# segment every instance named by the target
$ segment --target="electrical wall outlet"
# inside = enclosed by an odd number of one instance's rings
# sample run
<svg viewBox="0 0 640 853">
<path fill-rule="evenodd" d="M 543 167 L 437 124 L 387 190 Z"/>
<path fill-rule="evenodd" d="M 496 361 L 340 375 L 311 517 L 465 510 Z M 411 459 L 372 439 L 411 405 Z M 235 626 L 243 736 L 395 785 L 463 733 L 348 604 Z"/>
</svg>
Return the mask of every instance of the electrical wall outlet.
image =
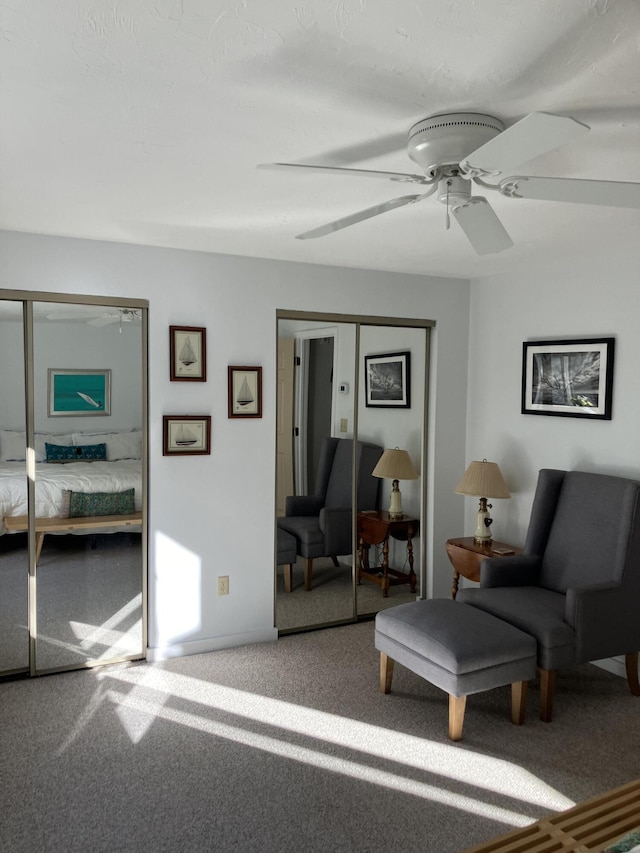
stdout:
<svg viewBox="0 0 640 853">
<path fill-rule="evenodd" d="M 346 418 L 341 418 L 340 421 L 340 432 L 343 433 L 347 433 L 348 429 L 348 419 Z"/>
<path fill-rule="evenodd" d="M 218 596 L 229 595 L 229 576 L 219 576 L 217 579 L 217 592 Z"/>
</svg>

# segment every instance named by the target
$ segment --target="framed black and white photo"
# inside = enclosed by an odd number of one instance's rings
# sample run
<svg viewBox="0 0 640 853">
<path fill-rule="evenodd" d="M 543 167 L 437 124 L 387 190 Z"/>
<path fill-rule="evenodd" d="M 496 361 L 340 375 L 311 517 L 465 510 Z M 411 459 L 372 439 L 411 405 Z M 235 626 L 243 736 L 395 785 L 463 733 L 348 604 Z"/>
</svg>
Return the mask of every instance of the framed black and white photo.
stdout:
<svg viewBox="0 0 640 853">
<path fill-rule="evenodd" d="M 405 352 L 365 356 L 365 402 L 367 407 L 402 408 L 410 408 L 410 352 Z"/>
<path fill-rule="evenodd" d="M 228 418 L 262 418 L 262 366 L 228 366 Z"/>
<path fill-rule="evenodd" d="M 535 414 L 610 420 L 612 415 L 612 394 L 615 339 L 609 337 L 589 339 L 532 341 L 523 343 L 522 393 L 521 410 L 523 414 Z"/>
<path fill-rule="evenodd" d="M 170 326 L 170 381 L 197 381 L 202 382 L 206 381 L 206 329 L 202 327 L 186 327 Z"/>
<path fill-rule="evenodd" d="M 211 431 L 211 416 L 170 415 L 163 417 L 163 455 L 210 455 Z"/>
</svg>

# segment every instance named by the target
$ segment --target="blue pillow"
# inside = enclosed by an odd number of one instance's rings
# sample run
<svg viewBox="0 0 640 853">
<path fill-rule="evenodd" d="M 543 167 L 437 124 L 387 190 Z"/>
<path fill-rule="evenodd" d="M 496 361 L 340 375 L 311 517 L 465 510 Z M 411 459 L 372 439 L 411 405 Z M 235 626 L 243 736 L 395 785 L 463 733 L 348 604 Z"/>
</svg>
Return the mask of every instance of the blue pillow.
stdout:
<svg viewBox="0 0 640 853">
<path fill-rule="evenodd" d="M 62 463 L 76 461 L 87 461 L 106 460 L 106 443 L 93 445 L 75 446 L 56 445 L 45 443 L 46 455 L 46 461 L 49 463 Z"/>
</svg>

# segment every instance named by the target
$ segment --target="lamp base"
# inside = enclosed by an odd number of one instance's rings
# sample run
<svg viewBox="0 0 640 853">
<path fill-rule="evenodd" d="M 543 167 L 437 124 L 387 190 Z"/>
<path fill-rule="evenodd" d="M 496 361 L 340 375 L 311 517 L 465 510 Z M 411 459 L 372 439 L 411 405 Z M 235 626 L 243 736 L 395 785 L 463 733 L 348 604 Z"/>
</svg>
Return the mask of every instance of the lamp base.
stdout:
<svg viewBox="0 0 640 853">
<path fill-rule="evenodd" d="M 490 528 L 493 521 L 488 510 L 492 506 L 487 503 L 487 498 L 480 498 L 480 503 L 476 518 L 476 529 L 474 535 L 474 540 L 476 544 L 484 544 L 492 541 L 492 536 Z"/>
<path fill-rule="evenodd" d="M 392 489 L 390 497 L 390 502 L 388 512 L 390 518 L 396 520 L 403 517 L 403 512 L 401 498 L 401 493 L 399 489 L 399 481 L 394 478 L 392 485 Z"/>
</svg>

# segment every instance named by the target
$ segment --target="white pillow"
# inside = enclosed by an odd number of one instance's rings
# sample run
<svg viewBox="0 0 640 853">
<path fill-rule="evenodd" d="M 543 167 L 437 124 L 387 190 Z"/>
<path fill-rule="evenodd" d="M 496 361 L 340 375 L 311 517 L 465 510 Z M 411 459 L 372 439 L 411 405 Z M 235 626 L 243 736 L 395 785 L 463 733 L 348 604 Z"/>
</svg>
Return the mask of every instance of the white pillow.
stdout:
<svg viewBox="0 0 640 853">
<path fill-rule="evenodd" d="M 24 461 L 26 457 L 25 451 L 26 445 L 26 433 L 9 430 L 0 430 L 0 461 Z"/>
<path fill-rule="evenodd" d="M 99 434 L 73 433 L 73 443 L 78 446 L 83 446 L 101 443 L 106 443 L 107 461 L 114 461 L 124 459 L 142 459 L 142 430 L 134 430 L 126 432 L 106 433 Z"/>
<path fill-rule="evenodd" d="M 35 462 L 46 462 L 46 443 L 62 446 L 73 446 L 73 440 L 72 434 L 57 435 L 44 433 L 35 433 Z"/>
<path fill-rule="evenodd" d="M 26 432 L 0 430 L 0 461 L 25 461 Z M 55 435 L 35 433 L 35 462 L 42 462 L 46 461 L 46 452 L 45 443 L 67 446 L 73 445 L 73 439 L 71 434 Z"/>
</svg>

